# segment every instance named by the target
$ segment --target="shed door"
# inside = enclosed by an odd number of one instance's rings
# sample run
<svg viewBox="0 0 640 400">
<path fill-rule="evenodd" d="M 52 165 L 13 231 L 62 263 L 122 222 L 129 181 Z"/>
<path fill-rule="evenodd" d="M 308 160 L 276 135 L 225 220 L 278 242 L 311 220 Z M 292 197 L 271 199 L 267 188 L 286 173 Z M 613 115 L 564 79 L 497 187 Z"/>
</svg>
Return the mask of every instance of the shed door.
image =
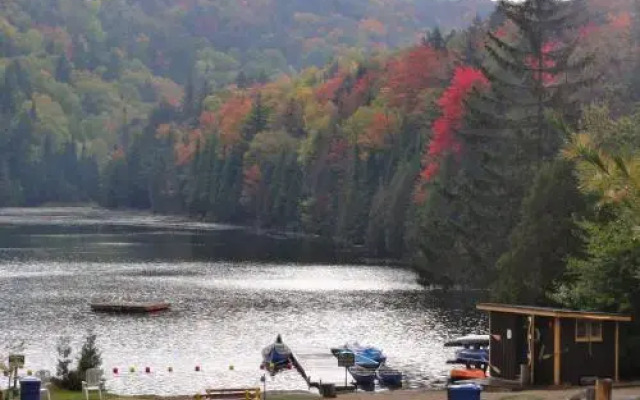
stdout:
<svg viewBox="0 0 640 400">
<path fill-rule="evenodd" d="M 554 380 L 554 326 L 554 322 L 553 318 L 547 317 L 535 317 L 534 347 L 534 383 L 537 385 L 552 385 Z"/>
</svg>

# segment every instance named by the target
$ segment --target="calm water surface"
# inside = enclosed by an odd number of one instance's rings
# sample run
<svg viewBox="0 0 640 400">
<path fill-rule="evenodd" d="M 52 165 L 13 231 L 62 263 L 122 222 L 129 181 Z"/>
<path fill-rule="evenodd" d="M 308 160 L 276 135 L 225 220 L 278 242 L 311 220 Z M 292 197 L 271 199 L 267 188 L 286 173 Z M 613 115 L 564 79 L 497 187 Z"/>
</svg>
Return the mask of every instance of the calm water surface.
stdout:
<svg viewBox="0 0 640 400">
<path fill-rule="evenodd" d="M 332 248 L 325 243 L 273 235 L 259 235 L 237 227 L 191 222 L 175 218 L 88 208 L 41 208 L 37 209 L 0 209 L 0 354 L 7 354 L 12 343 L 23 340 L 28 369 L 55 369 L 57 338 L 68 335 L 77 349 L 88 329 L 97 332 L 109 389 L 122 394 L 192 394 L 210 387 L 257 385 L 262 374 L 259 368 L 260 350 L 280 333 L 314 380 L 344 382 L 344 371 L 329 352 L 329 348 L 353 340 L 380 346 L 388 356 L 388 363 L 404 371 L 409 387 L 442 385 L 450 368 L 445 362 L 452 350 L 443 348 L 443 342 L 452 337 L 486 330 L 486 319 L 473 309 L 474 297 L 466 292 L 444 293 L 425 290 L 418 286 L 413 272 L 396 267 L 339 264 Z M 172 311 L 148 316 L 97 314 L 89 311 L 90 300 L 119 298 L 134 300 L 164 299 L 172 303 Z M 306 383 L 292 371 L 267 380 L 267 389 L 306 389 Z"/>
</svg>

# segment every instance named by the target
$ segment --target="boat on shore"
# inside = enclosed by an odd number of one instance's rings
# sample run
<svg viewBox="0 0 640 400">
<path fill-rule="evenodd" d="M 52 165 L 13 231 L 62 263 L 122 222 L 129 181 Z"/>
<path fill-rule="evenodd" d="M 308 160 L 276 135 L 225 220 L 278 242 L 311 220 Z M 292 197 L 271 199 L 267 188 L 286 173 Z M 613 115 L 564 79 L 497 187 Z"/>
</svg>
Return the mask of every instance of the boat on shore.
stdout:
<svg viewBox="0 0 640 400">
<path fill-rule="evenodd" d="M 344 351 L 349 351 L 355 353 L 355 363 L 366 368 L 376 368 L 386 361 L 386 355 L 379 349 L 373 346 L 362 346 L 355 342 L 346 344 L 340 347 L 331 348 L 331 353 L 338 358 L 338 354 Z"/>
<path fill-rule="evenodd" d="M 282 337 L 278 335 L 275 342 L 265 347 L 262 351 L 263 360 L 260 366 L 261 369 L 265 369 L 273 375 L 282 370 L 292 368 L 292 352 L 290 348 L 282 342 Z"/>
<path fill-rule="evenodd" d="M 386 365 L 382 363 L 377 371 L 378 380 L 382 386 L 394 388 L 401 387 L 402 385 L 402 374 L 401 372 Z"/>
<path fill-rule="evenodd" d="M 472 379 L 481 379 L 486 378 L 489 361 L 489 355 L 490 335 L 469 335 L 451 340 L 445 343 L 445 347 L 462 347 L 456 351 L 454 359 L 447 361 L 447 363 L 464 365 L 464 368 L 455 368 L 450 371 L 450 379 L 452 382 Z"/>
<path fill-rule="evenodd" d="M 350 373 L 357 385 L 362 386 L 371 386 L 375 385 L 376 371 L 373 369 L 366 368 L 358 365 L 347 368 L 349 373 Z"/>
</svg>

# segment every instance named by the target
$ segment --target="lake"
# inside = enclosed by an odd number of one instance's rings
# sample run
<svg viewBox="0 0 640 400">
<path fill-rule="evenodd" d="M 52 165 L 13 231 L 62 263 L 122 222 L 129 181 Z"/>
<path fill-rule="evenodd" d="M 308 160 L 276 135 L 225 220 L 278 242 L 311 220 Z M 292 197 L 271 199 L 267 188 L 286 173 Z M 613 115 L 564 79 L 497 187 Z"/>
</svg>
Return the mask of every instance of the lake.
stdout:
<svg viewBox="0 0 640 400">
<path fill-rule="evenodd" d="M 388 357 L 388 363 L 406 373 L 408 387 L 435 387 L 443 384 L 451 367 L 445 363 L 453 351 L 442 346 L 446 340 L 463 334 L 485 332 L 488 327 L 486 317 L 474 309 L 475 299 L 471 293 L 431 291 L 418 286 L 414 272 L 399 267 L 349 264 L 327 243 L 315 239 L 260 233 L 237 227 L 195 222 L 181 218 L 89 208 L 39 208 L 31 209 L 0 209 L 0 354 L 4 356 L 22 340 L 27 369 L 56 369 L 56 343 L 60 336 L 70 336 L 76 357 L 86 331 L 93 330 L 98 336 L 109 391 L 125 394 L 191 395 L 208 388 L 259 385 L 261 350 L 280 333 L 314 381 L 344 383 L 344 373 L 328 349 L 352 341 L 380 346 Z M 134 300 L 168 300 L 173 306 L 169 312 L 140 316 L 91 313 L 89 301 L 118 298 Z M 293 371 L 267 378 L 267 389 L 307 389 L 305 381 Z"/>
</svg>

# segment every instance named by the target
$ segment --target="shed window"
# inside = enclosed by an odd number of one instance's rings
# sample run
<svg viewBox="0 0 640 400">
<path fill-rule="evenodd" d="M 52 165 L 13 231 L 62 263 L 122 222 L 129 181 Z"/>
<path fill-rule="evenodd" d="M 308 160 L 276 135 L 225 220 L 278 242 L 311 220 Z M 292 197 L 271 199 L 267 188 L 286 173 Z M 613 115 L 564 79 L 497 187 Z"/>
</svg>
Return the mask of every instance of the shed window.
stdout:
<svg viewBox="0 0 640 400">
<path fill-rule="evenodd" d="M 576 342 L 603 342 L 602 333 L 602 322 L 598 321 L 576 320 L 576 336 L 575 338 Z"/>
</svg>

